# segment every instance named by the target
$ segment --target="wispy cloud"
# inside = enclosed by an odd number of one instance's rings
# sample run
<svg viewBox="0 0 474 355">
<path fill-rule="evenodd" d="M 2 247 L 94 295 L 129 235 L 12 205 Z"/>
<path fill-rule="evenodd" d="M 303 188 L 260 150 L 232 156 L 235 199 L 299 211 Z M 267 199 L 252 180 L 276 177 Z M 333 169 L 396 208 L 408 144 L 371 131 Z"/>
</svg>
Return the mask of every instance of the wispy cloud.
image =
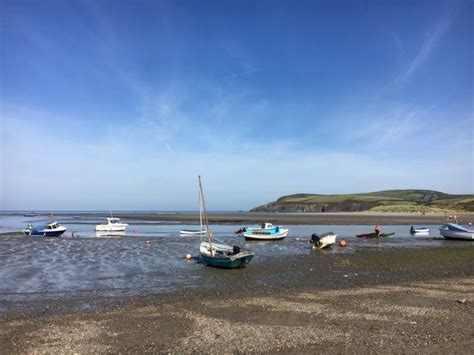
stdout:
<svg viewBox="0 0 474 355">
<path fill-rule="evenodd" d="M 400 75 L 396 78 L 395 83 L 401 83 L 409 80 L 412 76 L 423 64 L 429 60 L 432 55 L 434 51 L 438 46 L 442 37 L 448 30 L 454 18 L 450 15 L 438 22 L 435 27 L 433 31 L 428 34 L 419 49 L 415 56 L 410 63 L 406 70 Z"/>
</svg>

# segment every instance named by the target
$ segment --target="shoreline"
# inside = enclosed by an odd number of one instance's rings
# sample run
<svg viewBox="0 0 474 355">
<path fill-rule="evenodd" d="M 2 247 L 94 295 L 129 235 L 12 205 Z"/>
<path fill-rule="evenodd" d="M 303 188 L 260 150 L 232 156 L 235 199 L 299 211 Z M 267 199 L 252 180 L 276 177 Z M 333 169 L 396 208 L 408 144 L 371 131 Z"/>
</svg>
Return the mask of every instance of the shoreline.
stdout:
<svg viewBox="0 0 474 355">
<path fill-rule="evenodd" d="M 236 212 L 234 213 L 208 213 L 209 222 L 216 224 L 259 224 L 263 222 L 269 222 L 275 224 L 298 225 L 310 225 L 314 224 L 333 225 L 374 225 L 378 224 L 393 225 L 436 225 L 446 223 L 449 215 L 443 214 L 424 214 L 426 215 L 403 213 L 348 212 L 332 213 L 264 213 Z M 176 222 L 184 224 L 188 223 L 193 224 L 199 221 L 199 216 L 198 212 L 194 213 L 186 212 L 181 213 L 179 212 L 174 213 L 140 212 L 135 213 L 125 212 L 115 212 L 114 216 L 122 219 L 126 219 L 130 221 L 146 221 L 150 223 Z M 74 217 L 80 224 L 80 219 L 89 217 L 104 218 L 111 216 L 106 212 L 84 212 L 78 213 L 58 212 L 49 218 L 62 217 Z M 474 213 L 459 213 L 457 219 L 463 223 L 474 223 Z M 39 213 L 38 217 L 48 216 L 48 213 Z"/>
<path fill-rule="evenodd" d="M 472 348 L 471 320 L 474 313 L 473 246 L 447 248 L 404 250 L 366 250 L 351 254 L 326 254 L 322 252 L 312 252 L 304 256 L 273 259 L 258 267 L 249 264 L 245 269 L 223 270 L 202 266 L 205 282 L 200 288 L 184 288 L 175 292 L 151 296 L 111 299 L 90 296 L 52 301 L 35 301 L 20 305 L 20 309 L 0 318 L 0 346 L 6 353 L 31 352 L 63 353 L 118 352 L 173 352 L 177 353 L 206 352 L 225 348 L 227 352 L 263 352 L 312 353 L 317 352 L 334 353 L 372 351 L 377 350 L 390 353 L 413 352 L 429 353 L 438 352 L 468 353 Z M 0 306 L 9 307 L 8 302 L 2 301 Z"/>
</svg>

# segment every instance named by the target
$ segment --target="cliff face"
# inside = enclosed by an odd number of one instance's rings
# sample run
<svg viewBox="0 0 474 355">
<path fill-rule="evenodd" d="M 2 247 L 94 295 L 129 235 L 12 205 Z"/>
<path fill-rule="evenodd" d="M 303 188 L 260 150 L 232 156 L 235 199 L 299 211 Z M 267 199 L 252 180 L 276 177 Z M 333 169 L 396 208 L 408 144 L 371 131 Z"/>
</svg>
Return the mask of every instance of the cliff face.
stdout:
<svg viewBox="0 0 474 355">
<path fill-rule="evenodd" d="M 253 208 L 249 211 L 254 212 L 286 212 L 290 213 L 301 212 L 351 212 L 366 211 L 378 206 L 378 204 L 369 202 L 345 202 L 323 203 L 324 202 L 316 203 L 300 203 L 273 202 Z"/>
<path fill-rule="evenodd" d="M 291 213 L 306 212 L 355 212 L 373 210 L 384 212 L 394 211 L 401 212 L 405 211 L 410 212 L 421 211 L 426 212 L 439 210 L 468 211 L 474 211 L 474 195 L 453 195 L 431 190 L 387 190 L 383 191 L 360 194 L 338 195 L 296 194 L 282 197 L 275 201 L 254 208 L 249 211 L 254 212 L 287 212 Z"/>
</svg>

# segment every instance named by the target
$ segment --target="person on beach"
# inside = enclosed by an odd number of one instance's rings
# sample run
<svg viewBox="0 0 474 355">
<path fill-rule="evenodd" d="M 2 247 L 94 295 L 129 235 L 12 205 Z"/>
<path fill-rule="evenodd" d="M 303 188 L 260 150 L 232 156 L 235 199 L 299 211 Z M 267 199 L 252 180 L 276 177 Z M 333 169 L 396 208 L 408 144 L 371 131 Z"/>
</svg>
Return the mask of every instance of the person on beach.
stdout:
<svg viewBox="0 0 474 355">
<path fill-rule="evenodd" d="M 380 225 L 376 225 L 375 230 L 376 236 L 378 237 L 382 231 L 381 227 Z"/>
</svg>

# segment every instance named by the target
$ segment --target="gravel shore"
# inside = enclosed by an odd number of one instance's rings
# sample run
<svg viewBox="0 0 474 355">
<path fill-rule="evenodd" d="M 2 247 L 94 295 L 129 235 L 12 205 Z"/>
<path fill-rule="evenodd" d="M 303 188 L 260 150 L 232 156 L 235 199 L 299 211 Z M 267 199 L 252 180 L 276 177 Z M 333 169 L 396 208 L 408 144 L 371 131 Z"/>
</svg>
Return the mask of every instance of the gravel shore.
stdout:
<svg viewBox="0 0 474 355">
<path fill-rule="evenodd" d="M 86 299 L 69 298 L 59 301 L 27 302 L 15 305 L 2 301 L 0 306 L 15 309 L 0 320 L 0 349 L 5 353 L 116 353 L 120 352 L 147 353 L 239 353 L 243 352 L 328 353 L 354 352 L 387 353 L 471 353 L 474 345 L 472 322 L 474 314 L 474 282 L 473 273 L 474 247 L 454 247 L 452 248 L 409 250 L 365 251 L 349 254 L 314 254 L 270 261 L 267 265 L 257 268 L 251 266 L 236 270 L 221 270 L 203 266 L 207 282 L 202 288 L 183 289 L 174 293 L 128 299 L 107 299 L 90 297 Z"/>
</svg>

